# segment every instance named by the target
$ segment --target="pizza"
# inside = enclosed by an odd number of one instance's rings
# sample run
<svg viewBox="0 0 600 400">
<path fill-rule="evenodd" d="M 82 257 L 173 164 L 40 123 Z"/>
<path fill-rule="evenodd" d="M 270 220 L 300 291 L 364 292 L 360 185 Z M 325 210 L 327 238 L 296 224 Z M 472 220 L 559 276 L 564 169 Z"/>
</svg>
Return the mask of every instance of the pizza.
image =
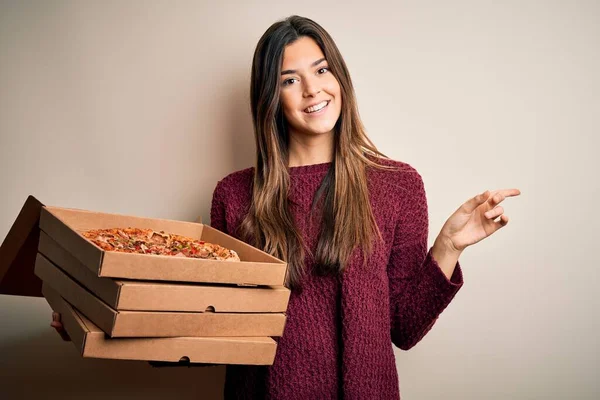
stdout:
<svg viewBox="0 0 600 400">
<path fill-rule="evenodd" d="M 112 251 L 143 254 L 160 255 L 230 261 L 241 261 L 236 252 L 219 245 L 179 235 L 166 233 L 162 231 L 155 231 L 151 229 L 130 228 L 119 228 L 88 230 L 80 233 L 87 239 L 105 251 Z"/>
</svg>

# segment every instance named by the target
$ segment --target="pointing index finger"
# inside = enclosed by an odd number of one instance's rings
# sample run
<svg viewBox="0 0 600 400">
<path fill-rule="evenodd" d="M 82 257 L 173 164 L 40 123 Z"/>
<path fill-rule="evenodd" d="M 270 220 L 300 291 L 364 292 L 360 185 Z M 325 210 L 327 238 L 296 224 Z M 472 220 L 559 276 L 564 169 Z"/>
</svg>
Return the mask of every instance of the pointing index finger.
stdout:
<svg viewBox="0 0 600 400">
<path fill-rule="evenodd" d="M 520 190 L 515 188 L 516 189 L 501 189 L 493 191 L 492 190 L 492 194 L 488 200 L 489 204 L 495 205 L 499 204 L 503 201 L 508 197 L 510 197 L 517 196 L 521 194 Z"/>
<path fill-rule="evenodd" d="M 511 197 L 520 195 L 521 193 L 519 189 L 513 188 L 515 189 L 504 189 L 500 191 L 501 194 L 506 197 Z"/>
</svg>

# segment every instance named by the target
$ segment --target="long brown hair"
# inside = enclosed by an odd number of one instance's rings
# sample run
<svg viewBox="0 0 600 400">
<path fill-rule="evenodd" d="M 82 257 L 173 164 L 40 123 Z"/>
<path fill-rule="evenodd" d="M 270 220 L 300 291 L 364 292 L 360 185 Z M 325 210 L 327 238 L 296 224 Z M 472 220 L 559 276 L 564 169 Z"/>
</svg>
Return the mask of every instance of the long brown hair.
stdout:
<svg viewBox="0 0 600 400">
<path fill-rule="evenodd" d="M 256 144 L 256 165 L 254 175 L 252 199 L 248 213 L 240 225 L 241 236 L 256 246 L 288 263 L 287 285 L 294 289 L 301 289 L 301 280 L 306 271 L 303 266 L 306 249 L 288 206 L 288 190 L 290 183 L 288 164 L 288 151 L 289 137 L 287 125 L 280 102 L 280 75 L 285 47 L 301 37 L 310 37 L 319 45 L 328 63 L 330 71 L 339 82 L 342 98 L 341 114 L 335 126 L 334 145 L 334 160 L 313 201 L 313 208 L 319 199 L 323 199 L 323 220 L 316 250 L 314 256 L 318 272 L 324 274 L 342 273 L 350 256 L 357 246 L 362 249 L 364 261 L 372 251 L 374 239 L 381 238 L 370 204 L 366 176 L 366 167 L 386 168 L 373 160 L 379 157 L 388 158 L 379 152 L 367 136 L 359 116 L 353 87 L 348 69 L 333 39 L 320 25 L 310 19 L 298 16 L 292 16 L 272 25 L 259 40 L 254 54 L 251 77 L 251 106 Z"/>
</svg>

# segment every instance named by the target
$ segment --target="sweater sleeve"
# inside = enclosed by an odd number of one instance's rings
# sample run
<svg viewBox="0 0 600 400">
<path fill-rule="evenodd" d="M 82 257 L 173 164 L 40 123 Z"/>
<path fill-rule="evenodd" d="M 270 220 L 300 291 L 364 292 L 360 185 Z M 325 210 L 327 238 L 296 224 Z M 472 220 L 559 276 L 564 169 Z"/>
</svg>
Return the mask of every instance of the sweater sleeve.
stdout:
<svg viewBox="0 0 600 400">
<path fill-rule="evenodd" d="M 447 278 L 428 248 L 428 206 L 423 181 L 419 173 L 414 169 L 406 173 L 406 194 L 399 208 L 390 260 L 387 268 L 390 288 L 390 309 L 392 342 L 401 349 L 408 350 L 417 344 L 433 326 L 441 313 L 448 305 L 463 284 L 462 270 L 458 261 L 451 279 Z"/>
<path fill-rule="evenodd" d="M 210 220 L 210 225 L 214 228 L 219 230 L 222 232 L 227 233 L 227 228 L 225 206 L 225 201 L 226 197 L 224 193 L 224 189 L 223 180 L 217 183 L 213 193 L 211 205 Z"/>
</svg>

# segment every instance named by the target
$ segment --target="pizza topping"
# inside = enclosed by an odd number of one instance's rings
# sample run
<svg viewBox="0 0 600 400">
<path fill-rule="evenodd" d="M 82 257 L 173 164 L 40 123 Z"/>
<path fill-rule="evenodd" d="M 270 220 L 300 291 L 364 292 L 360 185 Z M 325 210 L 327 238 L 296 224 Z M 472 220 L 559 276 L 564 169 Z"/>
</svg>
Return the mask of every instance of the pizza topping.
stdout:
<svg viewBox="0 0 600 400">
<path fill-rule="evenodd" d="M 208 243 L 183 236 L 169 234 L 162 231 L 158 232 L 150 229 L 124 228 L 90 230 L 81 234 L 105 251 L 112 251 L 159 255 L 166 255 L 178 257 L 189 257 L 207 259 L 233 261 L 240 261 L 239 257 L 235 251 L 227 249 L 217 244 Z"/>
</svg>

